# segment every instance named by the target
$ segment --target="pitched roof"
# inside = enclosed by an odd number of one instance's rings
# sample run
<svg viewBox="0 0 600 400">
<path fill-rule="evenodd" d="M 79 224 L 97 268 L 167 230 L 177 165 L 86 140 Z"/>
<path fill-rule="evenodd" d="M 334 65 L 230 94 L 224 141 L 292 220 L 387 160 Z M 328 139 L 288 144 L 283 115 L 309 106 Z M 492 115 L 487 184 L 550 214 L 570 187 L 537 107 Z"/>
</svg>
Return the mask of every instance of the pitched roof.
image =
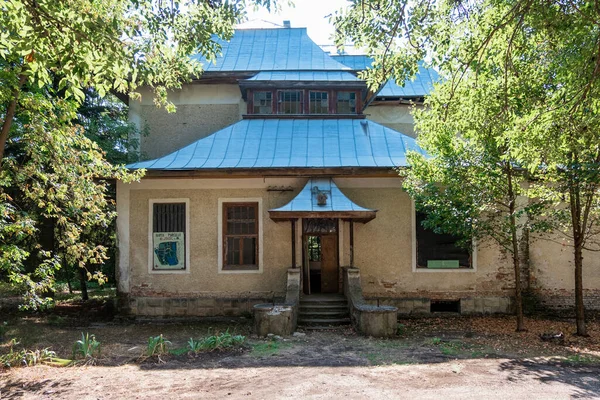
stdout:
<svg viewBox="0 0 600 400">
<path fill-rule="evenodd" d="M 377 97 L 422 97 L 428 95 L 433 88 L 433 83 L 439 81 L 439 75 L 433 68 L 426 68 L 421 61 L 418 67 L 418 72 L 413 80 L 406 80 L 403 86 L 398 85 L 393 78 L 389 79 L 377 94 Z M 371 67 L 372 60 L 369 56 L 363 55 L 332 55 L 331 57 L 351 68 L 354 71 L 360 71 Z"/>
<path fill-rule="evenodd" d="M 368 120 L 358 119 L 247 119 L 238 122 L 197 141 L 177 151 L 157 159 L 135 163 L 127 166 L 132 169 L 169 170 L 270 168 L 357 167 L 396 167 L 407 166 L 406 154 L 409 149 L 425 154 L 413 138 Z"/>
<path fill-rule="evenodd" d="M 341 217 L 360 220 L 362 222 L 367 222 L 375 218 L 376 210 L 369 209 L 359 206 L 343 194 L 337 186 L 332 178 L 316 178 L 314 177 L 309 180 L 301 191 L 290 202 L 283 206 L 278 208 L 269 210 L 270 217 L 275 220 L 296 217 L 305 217 L 309 215 L 314 218 L 335 217 Z M 320 195 L 324 195 L 324 201 L 322 204 L 319 200 Z"/>
<path fill-rule="evenodd" d="M 191 57 L 203 63 L 206 72 L 257 71 L 310 70 L 351 70 L 348 67 L 334 60 L 310 39 L 305 28 L 276 28 L 274 29 L 237 29 L 229 42 L 217 38 L 214 40 L 221 45 L 221 56 L 217 57 L 216 64 L 208 63 L 202 55 L 198 54 Z"/>
<path fill-rule="evenodd" d="M 340 81 L 363 82 L 350 72 L 338 71 L 267 71 L 263 72 L 260 72 L 247 80 L 249 81 Z"/>
</svg>

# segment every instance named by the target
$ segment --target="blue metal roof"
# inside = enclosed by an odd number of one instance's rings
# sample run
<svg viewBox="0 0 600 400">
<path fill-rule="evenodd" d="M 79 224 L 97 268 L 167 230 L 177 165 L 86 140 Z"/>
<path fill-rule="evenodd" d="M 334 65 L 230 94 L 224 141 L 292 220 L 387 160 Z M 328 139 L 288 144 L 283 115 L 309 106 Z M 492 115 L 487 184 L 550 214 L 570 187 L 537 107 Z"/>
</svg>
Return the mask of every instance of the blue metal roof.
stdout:
<svg viewBox="0 0 600 400">
<path fill-rule="evenodd" d="M 325 167 L 394 167 L 407 166 L 406 152 L 412 150 L 425 154 L 413 138 L 374 122 L 362 119 L 249 119 L 242 120 L 207 137 L 201 139 L 177 151 L 157 159 L 131 164 L 127 167 L 132 169 L 167 170 L 227 169 L 248 168 L 276 168 L 295 167 L 302 168 Z"/>
<path fill-rule="evenodd" d="M 335 60 L 349 67 L 354 71 L 360 71 L 365 70 L 370 67 L 371 67 L 373 60 L 370 56 L 364 55 L 331 55 Z"/>
<path fill-rule="evenodd" d="M 377 97 L 422 97 L 428 95 L 433 88 L 433 83 L 439 81 L 439 75 L 433 68 L 425 68 L 422 62 L 419 62 L 418 71 L 414 80 L 406 80 L 403 86 L 398 85 L 393 78 L 389 79 L 377 94 Z M 331 57 L 346 65 L 356 71 L 364 70 L 371 67 L 372 60 L 369 56 L 363 55 L 334 55 Z"/>
<path fill-rule="evenodd" d="M 350 72 L 338 71 L 267 71 L 265 72 L 260 72 L 251 78 L 247 81 L 342 81 L 363 82 Z"/>
<path fill-rule="evenodd" d="M 214 72 L 243 71 L 270 71 L 293 70 L 348 70 L 351 69 L 333 59 L 310 39 L 305 28 L 278 28 L 274 29 L 240 29 L 236 30 L 231 40 L 227 42 L 215 37 L 214 40 L 221 45 L 221 56 L 217 57 L 216 64 L 208 63 L 202 55 L 198 54 L 191 56 L 204 64 L 205 71 Z"/>
<path fill-rule="evenodd" d="M 334 182 L 332 178 L 311 178 L 300 192 L 287 204 L 279 208 L 268 210 L 272 212 L 350 212 L 374 212 L 375 210 L 364 208 L 358 205 L 353 202 L 343 194 Z M 324 193 L 327 197 L 325 205 L 318 205 L 318 193 Z"/>
</svg>

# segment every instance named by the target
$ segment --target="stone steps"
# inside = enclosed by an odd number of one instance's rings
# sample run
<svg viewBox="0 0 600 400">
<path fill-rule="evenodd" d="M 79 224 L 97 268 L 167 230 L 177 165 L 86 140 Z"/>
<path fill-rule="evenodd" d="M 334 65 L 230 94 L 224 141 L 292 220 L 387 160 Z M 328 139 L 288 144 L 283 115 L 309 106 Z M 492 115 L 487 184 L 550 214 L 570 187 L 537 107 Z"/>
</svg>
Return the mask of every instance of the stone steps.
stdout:
<svg viewBox="0 0 600 400">
<path fill-rule="evenodd" d="M 307 329 L 320 330 L 330 329 L 334 327 L 346 326 L 350 324 L 350 320 L 347 301 L 344 296 L 338 295 L 328 295 L 321 294 L 317 295 L 304 296 L 300 299 L 298 321 L 298 326 Z"/>
</svg>

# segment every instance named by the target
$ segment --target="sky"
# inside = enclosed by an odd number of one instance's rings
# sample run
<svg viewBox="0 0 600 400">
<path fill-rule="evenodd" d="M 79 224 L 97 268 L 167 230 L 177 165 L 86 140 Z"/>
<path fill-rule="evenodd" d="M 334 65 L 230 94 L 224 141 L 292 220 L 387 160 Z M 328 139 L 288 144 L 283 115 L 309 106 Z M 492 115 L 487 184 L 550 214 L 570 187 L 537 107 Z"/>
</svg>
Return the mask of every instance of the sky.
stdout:
<svg viewBox="0 0 600 400">
<path fill-rule="evenodd" d="M 282 7 L 281 12 L 277 14 L 273 13 L 269 13 L 266 9 L 261 9 L 255 12 L 251 10 L 248 15 L 248 22 L 238 26 L 242 28 L 266 28 L 281 27 L 284 20 L 289 20 L 292 27 L 306 27 L 309 35 L 315 43 L 322 46 L 327 45 L 333 45 L 333 41 L 332 36 L 334 32 L 333 26 L 329 22 L 328 16 L 339 10 L 350 3 L 346 0 L 294 0 L 294 6 L 291 7 L 287 5 L 287 0 L 278 0 Z"/>
</svg>

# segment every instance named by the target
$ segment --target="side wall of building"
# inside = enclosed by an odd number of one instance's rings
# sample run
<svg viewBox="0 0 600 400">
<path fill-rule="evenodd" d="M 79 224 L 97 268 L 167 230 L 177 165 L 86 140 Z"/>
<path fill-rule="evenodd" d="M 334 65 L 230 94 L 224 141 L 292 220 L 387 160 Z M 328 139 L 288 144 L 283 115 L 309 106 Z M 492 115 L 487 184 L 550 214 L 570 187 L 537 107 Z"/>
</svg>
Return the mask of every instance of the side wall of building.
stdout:
<svg viewBox="0 0 600 400">
<path fill-rule="evenodd" d="M 176 113 L 168 113 L 165 109 L 156 107 L 153 102 L 153 93 L 147 88 L 141 88 L 141 101 L 130 100 L 129 120 L 136 124 L 139 130 L 143 133 L 140 138 L 140 151 L 143 159 L 152 159 L 166 155 L 232 124 L 240 120 L 242 114 L 246 114 L 246 104 L 242 98 L 238 84 L 205 84 L 191 83 L 184 84 L 182 89 L 174 92 L 169 92 L 168 98 L 177 108 Z"/>
</svg>

